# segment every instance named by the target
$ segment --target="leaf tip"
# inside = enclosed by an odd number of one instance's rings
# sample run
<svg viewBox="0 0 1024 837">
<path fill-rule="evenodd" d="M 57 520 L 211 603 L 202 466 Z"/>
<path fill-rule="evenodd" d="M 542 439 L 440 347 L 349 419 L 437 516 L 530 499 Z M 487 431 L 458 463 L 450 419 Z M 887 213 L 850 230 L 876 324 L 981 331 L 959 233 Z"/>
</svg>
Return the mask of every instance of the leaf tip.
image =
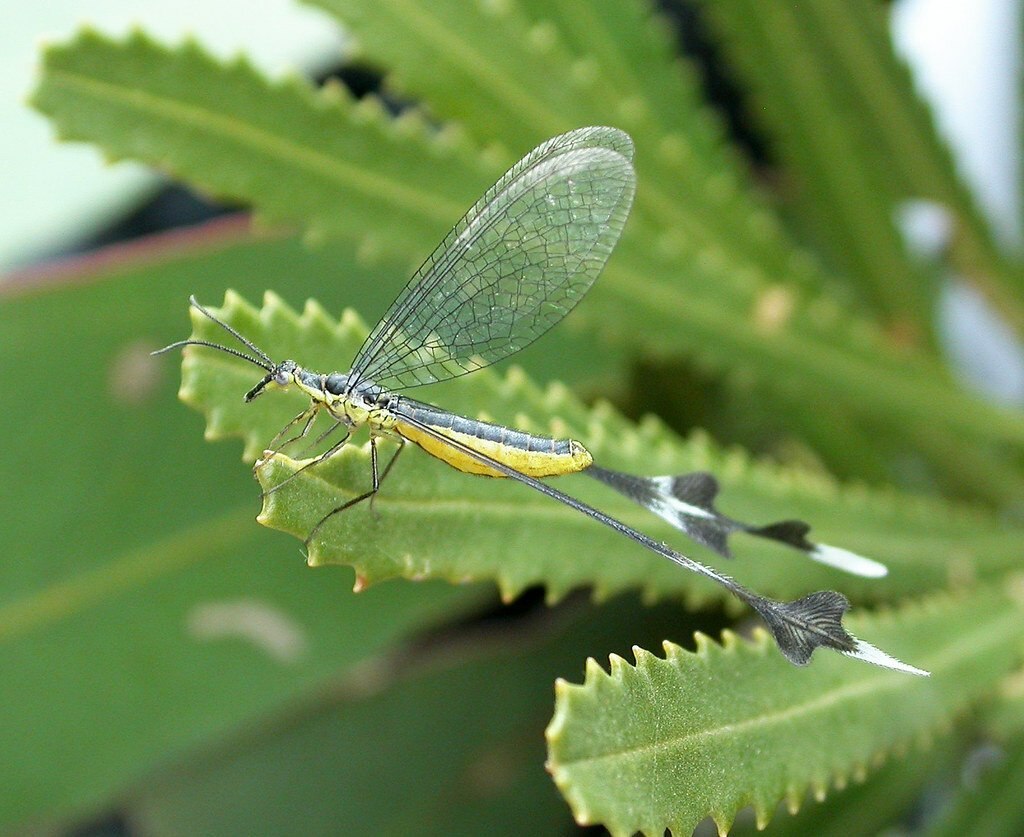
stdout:
<svg viewBox="0 0 1024 837">
<path fill-rule="evenodd" d="M 364 334 L 368 332 L 368 328 L 363 320 L 356 311 L 350 308 L 346 308 L 342 313 L 339 325 L 339 330 L 346 333 L 357 333 Z"/>
<path fill-rule="evenodd" d="M 715 825 L 719 837 L 727 837 L 732 827 L 734 820 L 734 816 L 722 811 L 717 811 L 710 814 L 710 818 Z"/>
<path fill-rule="evenodd" d="M 666 661 L 677 664 L 683 655 L 687 653 L 681 646 L 669 640 L 662 640 L 662 647 Z"/>
<path fill-rule="evenodd" d="M 784 802 L 787 810 L 790 815 L 796 815 L 800 811 L 804 795 L 801 789 L 797 787 L 793 784 L 789 784 L 786 789 L 784 796 Z"/>
<path fill-rule="evenodd" d="M 621 681 L 627 670 L 631 667 L 628 661 L 617 654 L 609 654 L 609 671 L 612 678 Z"/>
<path fill-rule="evenodd" d="M 608 676 L 603 668 L 594 657 L 588 657 L 585 663 L 585 684 L 589 685 L 594 681 L 600 678 L 605 678 Z"/>
<path fill-rule="evenodd" d="M 707 659 L 711 651 L 717 644 L 709 635 L 699 631 L 694 631 L 694 637 L 696 648 L 696 656 L 701 659 Z"/>
<path fill-rule="evenodd" d="M 354 124 L 363 126 L 382 123 L 391 119 L 386 105 L 379 96 L 371 94 L 363 97 L 355 102 L 351 112 Z"/>
</svg>

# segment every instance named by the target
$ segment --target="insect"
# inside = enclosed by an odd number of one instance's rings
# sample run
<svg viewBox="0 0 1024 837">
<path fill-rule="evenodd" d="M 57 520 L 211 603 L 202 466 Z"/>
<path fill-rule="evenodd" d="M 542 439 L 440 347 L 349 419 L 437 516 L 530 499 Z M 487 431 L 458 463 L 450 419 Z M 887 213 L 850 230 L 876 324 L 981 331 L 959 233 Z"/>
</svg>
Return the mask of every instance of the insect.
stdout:
<svg viewBox="0 0 1024 837">
<path fill-rule="evenodd" d="M 198 345 L 232 354 L 262 368 L 266 375 L 244 395 L 246 403 L 273 389 L 297 388 L 309 397 L 309 404 L 271 441 L 271 448 L 295 427 L 298 431 L 277 450 L 307 436 L 318 412 L 326 411 L 340 437 L 299 470 L 314 466 L 341 450 L 357 427 L 370 428 L 371 488 L 329 511 L 306 537 L 307 546 L 330 517 L 374 496 L 409 441 L 462 472 L 518 481 L 582 513 L 680 565 L 717 581 L 755 609 L 764 619 L 784 654 L 795 664 L 807 663 L 815 647 L 824 646 L 877 664 L 919 674 L 925 673 L 848 634 L 840 621 L 849 604 L 841 594 L 826 590 L 789 603 L 771 601 L 541 480 L 578 471 L 591 475 L 725 555 L 727 535 L 738 529 L 785 543 L 821 560 L 874 576 L 882 566 L 831 548 L 821 548 L 806 540 L 807 525 L 794 520 L 755 528 L 718 514 L 712 503 L 718 487 L 709 475 L 643 478 L 601 468 L 578 440 L 549 438 L 455 414 L 401 394 L 406 390 L 470 373 L 521 350 L 554 326 L 577 304 L 601 272 L 624 227 L 635 193 L 632 140 L 623 132 L 606 126 L 576 129 L 546 141 L 517 163 L 469 210 L 422 265 L 366 339 L 347 372 L 314 372 L 291 360 L 275 362 L 255 344 L 191 299 L 192 305 L 238 340 L 247 351 L 197 339 L 179 341 L 158 351 Z M 376 443 L 382 436 L 396 440 L 400 446 L 381 470 Z"/>
</svg>

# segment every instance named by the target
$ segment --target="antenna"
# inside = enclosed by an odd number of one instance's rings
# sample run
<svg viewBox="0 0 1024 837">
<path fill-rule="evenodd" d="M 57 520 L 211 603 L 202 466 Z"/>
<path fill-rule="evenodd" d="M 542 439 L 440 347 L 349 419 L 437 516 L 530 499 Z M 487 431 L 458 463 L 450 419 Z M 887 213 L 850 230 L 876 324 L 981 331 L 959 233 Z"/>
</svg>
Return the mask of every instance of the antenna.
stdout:
<svg viewBox="0 0 1024 837">
<path fill-rule="evenodd" d="M 151 353 L 153 355 L 159 355 L 178 348 L 190 345 L 206 346 L 241 358 L 270 372 L 274 371 L 275 365 L 270 357 L 231 326 L 219 319 L 202 306 L 192 294 L 189 299 L 190 304 L 205 316 L 228 332 L 254 353 L 256 358 L 238 350 L 208 341 L 202 340 L 188 340 L 178 341 Z"/>
</svg>

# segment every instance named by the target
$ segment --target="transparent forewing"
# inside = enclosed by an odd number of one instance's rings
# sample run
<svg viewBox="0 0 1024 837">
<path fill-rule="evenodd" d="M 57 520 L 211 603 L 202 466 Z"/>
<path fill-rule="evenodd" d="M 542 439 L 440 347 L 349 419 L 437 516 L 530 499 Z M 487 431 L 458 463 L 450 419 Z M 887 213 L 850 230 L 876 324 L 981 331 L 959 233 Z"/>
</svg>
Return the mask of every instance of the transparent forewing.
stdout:
<svg viewBox="0 0 1024 837">
<path fill-rule="evenodd" d="M 631 139 L 617 128 L 582 128 L 544 142 L 507 172 L 466 214 L 419 269 L 366 340 L 352 366 L 352 382 L 369 379 L 388 389 L 404 389 L 456 377 L 501 359 L 527 346 L 559 321 L 574 307 L 599 275 L 625 224 L 635 189 Z"/>
</svg>

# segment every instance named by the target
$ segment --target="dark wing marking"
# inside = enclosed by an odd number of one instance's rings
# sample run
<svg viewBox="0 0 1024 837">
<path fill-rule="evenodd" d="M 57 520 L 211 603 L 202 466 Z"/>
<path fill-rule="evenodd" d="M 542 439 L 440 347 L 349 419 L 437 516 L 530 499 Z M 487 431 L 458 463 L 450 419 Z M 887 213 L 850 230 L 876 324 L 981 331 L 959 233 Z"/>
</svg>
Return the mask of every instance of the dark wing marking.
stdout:
<svg viewBox="0 0 1024 837">
<path fill-rule="evenodd" d="M 740 531 L 789 546 L 804 553 L 813 560 L 856 575 L 875 578 L 885 576 L 888 569 L 881 563 L 841 548 L 810 541 L 807 537 L 811 526 L 800 520 L 786 520 L 759 526 L 738 521 L 719 512 L 713 504 L 720 487 L 712 475 L 702 472 L 673 476 L 642 477 L 593 465 L 584 472 L 656 514 L 699 543 L 726 557 L 731 557 L 727 539 L 733 532 Z"/>
</svg>

